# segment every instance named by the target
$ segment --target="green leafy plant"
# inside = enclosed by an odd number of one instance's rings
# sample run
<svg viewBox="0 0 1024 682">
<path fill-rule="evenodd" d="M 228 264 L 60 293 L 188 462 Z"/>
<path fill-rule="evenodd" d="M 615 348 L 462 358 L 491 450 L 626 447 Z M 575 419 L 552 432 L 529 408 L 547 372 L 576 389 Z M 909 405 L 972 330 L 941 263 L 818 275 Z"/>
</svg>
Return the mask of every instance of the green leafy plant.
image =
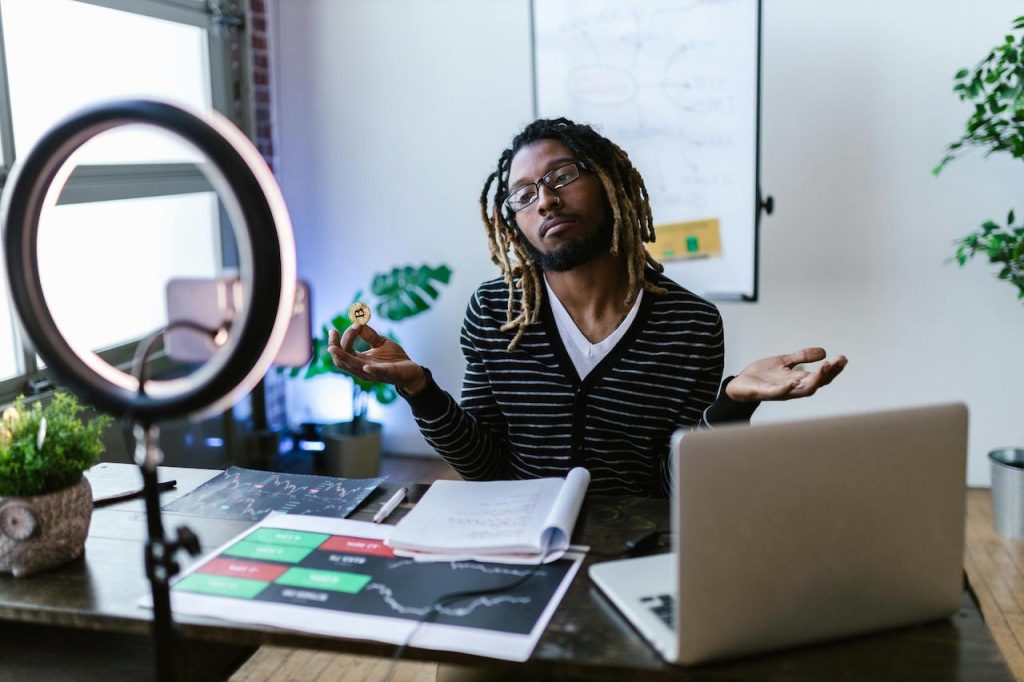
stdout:
<svg viewBox="0 0 1024 682">
<path fill-rule="evenodd" d="M 964 68 L 957 72 L 953 89 L 963 101 L 974 101 L 974 110 L 966 124 L 964 134 L 946 147 L 945 155 L 932 172 L 937 177 L 947 165 L 973 148 L 985 148 L 987 156 L 997 152 L 1009 153 L 1013 158 L 1024 159 L 1024 15 L 1013 20 L 1013 30 L 972 69 Z M 1014 226 L 1014 213 L 1011 209 L 1004 227 L 989 219 L 981 227 L 958 241 L 955 259 L 962 266 L 978 253 L 986 255 L 991 263 L 1000 266 L 999 279 L 1006 280 L 1017 288 L 1019 299 L 1024 300 L 1024 223 Z"/>
<path fill-rule="evenodd" d="M 425 264 L 418 267 L 411 266 L 397 267 L 385 272 L 374 275 L 369 288 L 373 298 L 365 299 L 361 290 L 356 293 L 352 302 L 361 301 L 368 304 L 376 315 L 393 322 L 399 322 L 428 311 L 440 295 L 440 285 L 448 285 L 453 271 L 446 264 L 434 267 Z M 352 325 L 346 307 L 321 328 L 319 336 L 313 339 L 313 358 L 308 366 L 291 370 L 289 375 L 309 379 L 325 374 L 338 374 L 346 376 L 353 382 L 353 408 L 352 431 L 357 434 L 365 429 L 367 408 L 371 397 L 384 406 L 397 400 L 397 390 L 390 384 L 364 380 L 336 367 L 327 349 L 329 329 L 333 328 L 342 334 Z M 355 351 L 368 350 L 368 344 L 357 338 L 355 345 Z M 389 330 L 384 334 L 398 344 L 399 339 Z M 371 318 L 371 326 L 377 327 L 376 322 Z"/>
<path fill-rule="evenodd" d="M 32 496 L 57 491 L 77 483 L 85 470 L 97 463 L 104 449 L 102 434 L 112 420 L 109 416 L 100 415 L 84 420 L 82 414 L 86 409 L 70 394 L 58 391 L 45 408 L 40 401 L 26 408 L 24 397 L 19 397 L 12 406 L 6 409 L 0 422 L 0 496 Z"/>
</svg>

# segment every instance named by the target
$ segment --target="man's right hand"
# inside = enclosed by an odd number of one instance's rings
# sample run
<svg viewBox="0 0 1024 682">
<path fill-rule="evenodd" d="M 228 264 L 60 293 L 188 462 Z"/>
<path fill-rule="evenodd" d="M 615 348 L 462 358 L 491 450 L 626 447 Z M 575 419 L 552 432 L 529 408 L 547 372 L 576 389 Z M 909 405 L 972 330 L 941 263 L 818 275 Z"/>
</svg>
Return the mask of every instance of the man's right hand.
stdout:
<svg viewBox="0 0 1024 682">
<path fill-rule="evenodd" d="M 424 389 L 427 384 L 426 375 L 423 368 L 410 359 L 400 345 L 386 337 L 379 335 L 368 325 L 352 325 L 341 336 L 335 329 L 329 330 L 328 349 L 336 366 L 362 379 L 393 384 L 406 394 L 413 395 Z M 371 347 L 362 353 L 354 351 L 354 344 L 357 337 L 361 338 Z"/>
</svg>

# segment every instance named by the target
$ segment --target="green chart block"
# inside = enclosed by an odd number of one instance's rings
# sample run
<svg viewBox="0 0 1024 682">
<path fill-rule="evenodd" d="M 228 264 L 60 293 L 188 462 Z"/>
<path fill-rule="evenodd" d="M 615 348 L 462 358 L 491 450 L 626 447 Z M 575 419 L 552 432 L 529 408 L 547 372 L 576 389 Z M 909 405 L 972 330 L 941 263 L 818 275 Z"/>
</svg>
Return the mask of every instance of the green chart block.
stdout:
<svg viewBox="0 0 1024 682">
<path fill-rule="evenodd" d="M 338 571 L 315 570 L 302 568 L 292 568 L 287 571 L 276 580 L 275 584 L 307 588 L 323 589 L 348 593 L 358 593 L 372 578 L 368 575 Z"/>
<path fill-rule="evenodd" d="M 237 543 L 224 551 L 225 555 L 244 558 L 265 560 L 289 563 L 298 563 L 308 555 L 314 549 L 303 547 L 290 547 L 252 542 L 247 539 Z"/>
<path fill-rule="evenodd" d="M 213 575 L 198 573 L 193 573 L 174 585 L 174 590 L 200 593 L 213 595 L 246 599 L 251 599 L 257 596 L 269 583 L 265 581 Z"/>
<path fill-rule="evenodd" d="M 245 538 L 245 542 L 250 542 L 293 547 L 316 548 L 329 538 L 328 534 L 315 533 L 268 528 L 261 528 L 254 531 Z"/>
</svg>

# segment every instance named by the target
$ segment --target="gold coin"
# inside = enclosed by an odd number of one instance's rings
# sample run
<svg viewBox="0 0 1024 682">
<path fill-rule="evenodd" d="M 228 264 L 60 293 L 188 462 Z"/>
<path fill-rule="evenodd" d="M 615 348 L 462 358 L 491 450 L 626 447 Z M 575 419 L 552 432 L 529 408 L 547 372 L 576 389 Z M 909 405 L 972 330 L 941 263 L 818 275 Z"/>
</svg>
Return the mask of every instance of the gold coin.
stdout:
<svg viewBox="0 0 1024 682">
<path fill-rule="evenodd" d="M 360 325 L 366 325 L 369 321 L 371 317 L 371 310 L 365 303 L 357 302 L 351 305 L 348 310 L 348 315 L 353 324 Z"/>
</svg>

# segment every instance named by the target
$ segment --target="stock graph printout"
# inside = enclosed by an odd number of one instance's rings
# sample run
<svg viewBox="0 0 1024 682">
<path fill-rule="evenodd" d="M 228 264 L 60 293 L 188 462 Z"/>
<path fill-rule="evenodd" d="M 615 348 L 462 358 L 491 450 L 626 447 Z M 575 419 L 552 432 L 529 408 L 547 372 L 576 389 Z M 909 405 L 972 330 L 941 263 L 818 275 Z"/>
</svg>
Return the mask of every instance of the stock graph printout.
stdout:
<svg viewBox="0 0 1024 682">
<path fill-rule="evenodd" d="M 213 517 L 259 521 L 272 512 L 279 512 L 296 515 L 310 515 L 343 518 L 352 512 L 384 479 L 350 479 L 300 474 L 259 471 L 232 466 L 198 488 L 162 507 L 166 511 Z"/>
<path fill-rule="evenodd" d="M 173 609 L 178 612 L 323 634 L 367 639 L 523 661 L 528 658 L 581 563 L 582 555 L 570 552 L 563 559 L 539 566 L 506 565 L 472 561 L 421 562 L 397 556 L 383 543 L 392 527 L 364 522 L 307 516 L 274 515 L 226 544 L 179 579 L 172 587 Z M 448 600 L 445 596 L 469 591 L 486 592 Z"/>
</svg>

